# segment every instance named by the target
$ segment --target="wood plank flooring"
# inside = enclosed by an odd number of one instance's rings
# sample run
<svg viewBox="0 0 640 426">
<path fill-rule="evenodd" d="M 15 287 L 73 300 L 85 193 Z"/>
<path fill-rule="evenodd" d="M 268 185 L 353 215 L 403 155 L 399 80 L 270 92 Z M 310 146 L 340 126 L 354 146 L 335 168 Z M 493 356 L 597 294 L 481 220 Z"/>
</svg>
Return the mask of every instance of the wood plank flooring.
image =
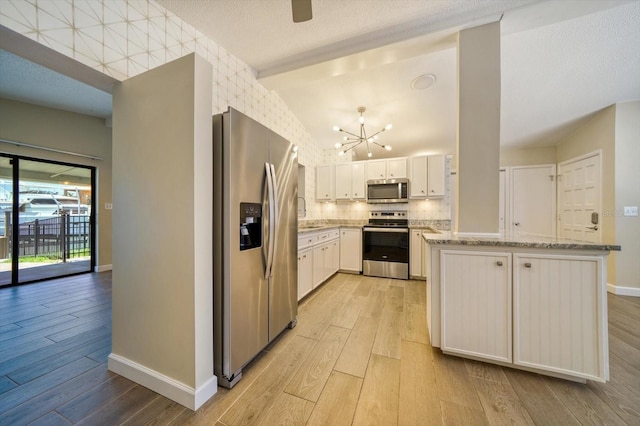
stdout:
<svg viewBox="0 0 640 426">
<path fill-rule="evenodd" d="M 338 274 L 303 300 L 299 307 L 298 326 L 285 332 L 243 370 L 243 378 L 231 391 L 220 387 L 217 394 L 195 413 L 106 369 L 106 360 L 111 348 L 111 273 L 83 275 L 19 287 L 0 289 L 0 425 L 113 425 L 117 424 L 194 425 L 281 424 L 304 425 L 355 425 L 522 424 L 553 425 L 587 424 L 640 425 L 640 299 L 609 295 L 609 317 L 611 380 L 606 384 L 591 382 L 580 384 L 445 355 L 430 346 L 425 321 L 425 284 L 420 281 L 405 281 Z"/>
</svg>

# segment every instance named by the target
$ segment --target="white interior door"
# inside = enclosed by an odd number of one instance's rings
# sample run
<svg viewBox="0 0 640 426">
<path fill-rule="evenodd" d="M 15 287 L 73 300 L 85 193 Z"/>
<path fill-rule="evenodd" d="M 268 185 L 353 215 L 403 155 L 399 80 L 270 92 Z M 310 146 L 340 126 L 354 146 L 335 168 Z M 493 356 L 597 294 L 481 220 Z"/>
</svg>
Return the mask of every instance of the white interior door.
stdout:
<svg viewBox="0 0 640 426">
<path fill-rule="evenodd" d="M 556 166 L 552 165 L 520 166 L 511 168 L 510 187 L 511 185 L 510 198 L 511 209 L 510 219 L 511 223 L 510 232 L 524 234 L 550 236 L 556 236 L 555 218 L 556 214 L 556 184 L 555 180 Z"/>
<path fill-rule="evenodd" d="M 563 238 L 592 242 L 600 242 L 602 233 L 601 228 L 601 161 L 599 153 L 594 153 L 587 157 L 574 159 L 559 164 L 558 182 L 559 190 L 558 198 L 559 212 L 559 236 Z"/>
<path fill-rule="evenodd" d="M 507 170 L 502 168 L 499 172 L 499 233 L 504 234 L 506 229 L 506 224 L 508 223 L 507 214 L 508 210 L 507 205 Z"/>
</svg>

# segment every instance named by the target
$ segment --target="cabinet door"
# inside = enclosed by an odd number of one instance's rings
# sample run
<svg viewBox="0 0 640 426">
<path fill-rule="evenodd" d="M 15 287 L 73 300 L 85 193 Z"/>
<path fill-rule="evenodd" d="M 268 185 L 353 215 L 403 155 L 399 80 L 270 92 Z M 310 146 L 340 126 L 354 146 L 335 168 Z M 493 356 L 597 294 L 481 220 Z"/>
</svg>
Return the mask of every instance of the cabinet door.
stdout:
<svg viewBox="0 0 640 426">
<path fill-rule="evenodd" d="M 351 163 L 343 163 L 335 165 L 335 181 L 336 185 L 335 198 L 337 200 L 348 200 L 352 198 L 351 187 L 352 189 L 352 167 Z"/>
<path fill-rule="evenodd" d="M 427 185 L 428 175 L 427 171 L 428 167 L 428 157 L 426 156 L 411 157 L 411 162 L 410 193 L 411 198 L 423 198 L 427 197 Z"/>
<path fill-rule="evenodd" d="M 443 197 L 445 194 L 445 155 L 435 155 L 433 156 L 428 156 L 428 197 Z"/>
<path fill-rule="evenodd" d="M 346 271 L 361 272 L 362 264 L 362 247 L 361 249 L 362 242 L 361 229 L 353 228 L 341 228 L 340 243 L 340 269 Z"/>
<path fill-rule="evenodd" d="M 422 264 L 422 230 L 411 230 L 410 251 L 410 275 L 418 277 L 424 277 L 423 269 Z"/>
<path fill-rule="evenodd" d="M 313 270 L 312 274 L 313 282 L 313 288 L 314 288 L 321 284 L 325 279 L 324 253 L 325 251 L 324 246 L 318 246 L 313 249 Z"/>
<path fill-rule="evenodd" d="M 331 275 L 332 275 L 338 271 L 340 267 L 340 252 L 341 254 L 340 245 L 340 241 L 338 240 L 334 240 L 331 244 L 332 248 L 331 267 Z"/>
<path fill-rule="evenodd" d="M 443 351 L 511 363 L 512 357 L 511 266 L 511 253 L 478 252 L 451 250 L 441 250 L 441 347 Z"/>
<path fill-rule="evenodd" d="M 313 249 L 309 249 L 298 252 L 298 300 L 300 300 L 313 289 Z"/>
<path fill-rule="evenodd" d="M 324 249 L 323 258 L 323 277 L 324 275 L 323 281 L 327 280 L 332 274 L 333 251 L 333 247 L 331 243 L 327 243 L 323 248 Z"/>
<path fill-rule="evenodd" d="M 321 166 L 316 166 L 316 200 L 323 200 L 323 201 L 336 199 L 334 197 L 334 179 L 332 167 L 329 165 L 325 165 Z"/>
<path fill-rule="evenodd" d="M 352 184 L 351 191 L 352 199 L 357 200 L 364 200 L 366 197 L 366 181 L 365 176 L 366 162 L 352 162 Z"/>
<path fill-rule="evenodd" d="M 386 172 L 387 160 L 371 160 L 367 162 L 367 180 L 385 179 L 387 171 Z"/>
<path fill-rule="evenodd" d="M 395 159 L 391 159 L 387 160 L 387 178 L 391 179 L 394 178 L 407 178 L 407 158 L 397 158 Z"/>
<path fill-rule="evenodd" d="M 514 363 L 604 382 L 608 377 L 605 360 L 608 352 L 606 314 L 606 293 L 602 271 L 602 259 L 598 257 L 547 255 L 524 255 L 514 254 Z"/>
</svg>

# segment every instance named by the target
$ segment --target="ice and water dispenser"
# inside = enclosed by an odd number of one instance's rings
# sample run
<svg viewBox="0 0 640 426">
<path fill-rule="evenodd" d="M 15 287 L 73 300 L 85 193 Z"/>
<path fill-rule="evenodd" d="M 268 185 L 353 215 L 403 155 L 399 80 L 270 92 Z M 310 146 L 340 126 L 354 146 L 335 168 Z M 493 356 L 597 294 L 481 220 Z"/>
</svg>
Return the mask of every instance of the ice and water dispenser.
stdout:
<svg viewBox="0 0 640 426">
<path fill-rule="evenodd" d="M 258 203 L 240 203 L 240 251 L 261 247 L 262 243 L 262 205 Z"/>
</svg>

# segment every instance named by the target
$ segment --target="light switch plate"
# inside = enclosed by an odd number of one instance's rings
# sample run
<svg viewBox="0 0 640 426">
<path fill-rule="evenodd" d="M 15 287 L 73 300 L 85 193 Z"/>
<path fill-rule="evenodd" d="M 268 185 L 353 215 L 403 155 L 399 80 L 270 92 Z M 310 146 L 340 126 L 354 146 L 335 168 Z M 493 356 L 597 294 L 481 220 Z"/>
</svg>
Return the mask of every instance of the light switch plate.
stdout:
<svg viewBox="0 0 640 426">
<path fill-rule="evenodd" d="M 108 210 L 112 210 L 112 203 L 105 203 L 105 209 Z"/>
<path fill-rule="evenodd" d="M 639 215 L 638 206 L 625 206 L 624 209 L 624 216 L 637 216 Z"/>
</svg>

